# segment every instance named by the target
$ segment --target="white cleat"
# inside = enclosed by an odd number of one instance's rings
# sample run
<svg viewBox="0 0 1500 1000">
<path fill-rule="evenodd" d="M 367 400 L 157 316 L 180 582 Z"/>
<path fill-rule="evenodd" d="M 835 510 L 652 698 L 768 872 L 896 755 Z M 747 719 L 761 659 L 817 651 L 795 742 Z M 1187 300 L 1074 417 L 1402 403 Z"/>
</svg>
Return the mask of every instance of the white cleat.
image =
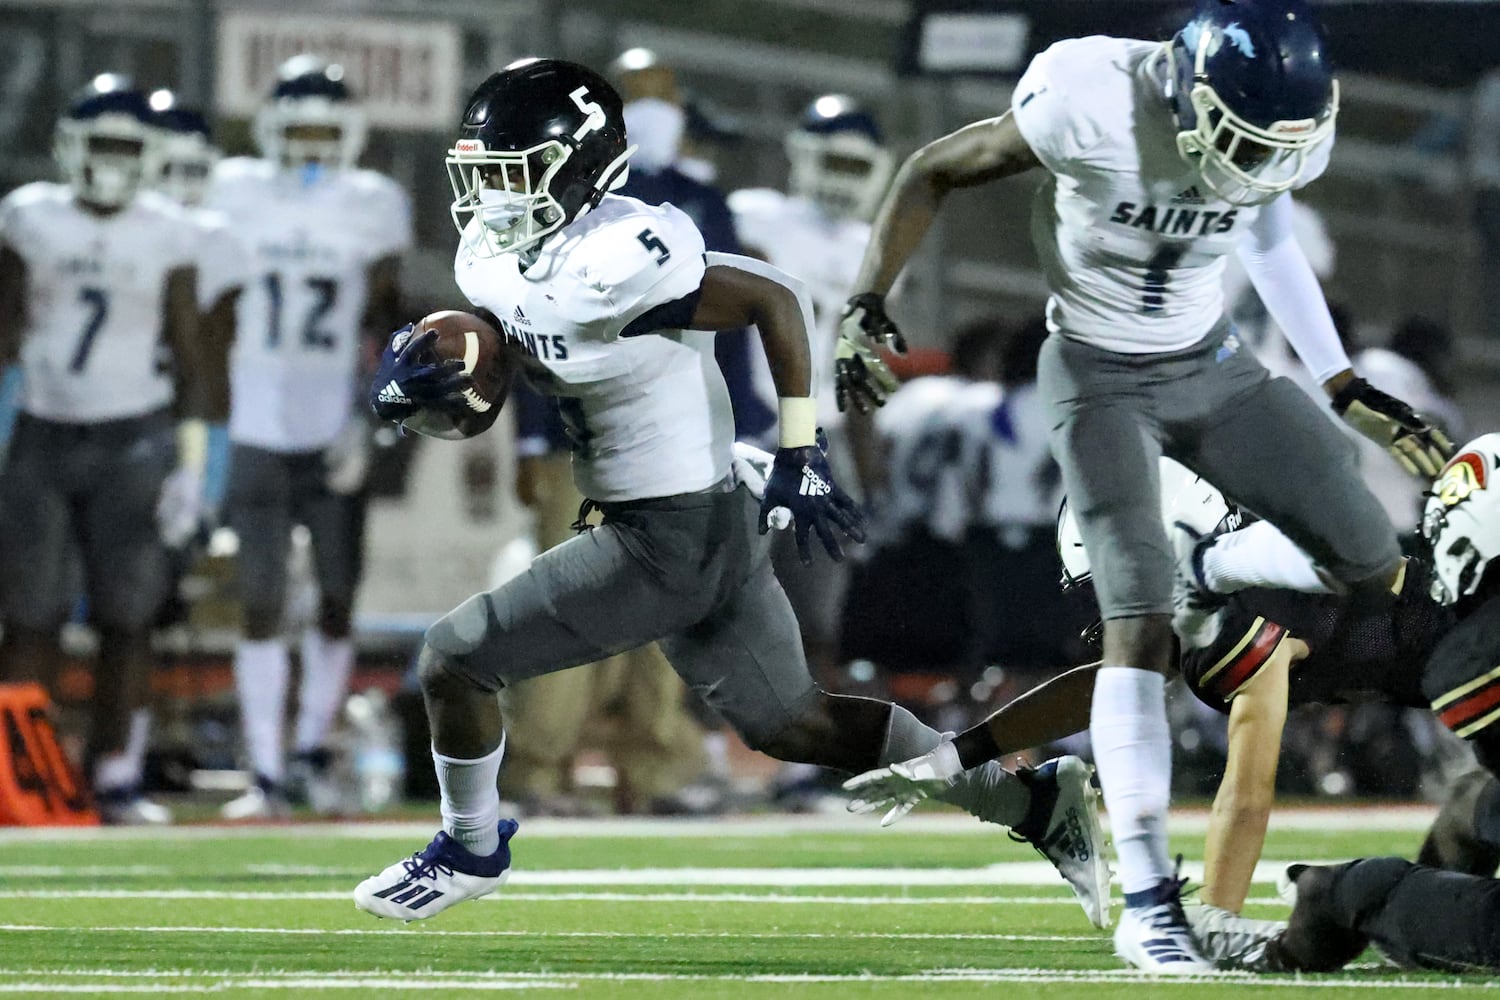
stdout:
<svg viewBox="0 0 1500 1000">
<path fill-rule="evenodd" d="M 229 821 L 272 821 L 289 819 L 291 814 L 290 806 L 279 787 L 258 778 L 244 793 L 223 805 L 220 811 L 222 818 Z"/>
<path fill-rule="evenodd" d="M 1287 923 L 1280 921 L 1250 919 L 1222 908 L 1201 903 L 1183 906 L 1190 927 L 1203 955 L 1221 969 L 1259 969 L 1263 966 L 1267 945 L 1287 928 Z"/>
<path fill-rule="evenodd" d="M 1217 637 L 1221 623 L 1219 614 L 1227 599 L 1209 589 L 1203 578 L 1202 569 L 1203 553 L 1217 536 L 1200 534 L 1182 520 L 1172 524 L 1171 539 L 1174 551 L 1173 616 L 1172 627 L 1186 649 L 1203 649 L 1211 645 Z"/>
<path fill-rule="evenodd" d="M 1116 954 L 1128 964 L 1146 973 L 1167 976 L 1214 974 L 1216 966 L 1203 956 L 1189 926 L 1180 899 L 1181 881 L 1168 878 L 1151 890 L 1129 895 L 1114 936 Z M 1130 905 L 1132 895 L 1146 897 L 1137 905 Z"/>
<path fill-rule="evenodd" d="M 499 826 L 500 845 L 494 853 L 486 857 L 476 856 L 443 832 L 439 832 L 425 850 L 391 865 L 378 874 L 366 879 L 355 888 L 353 898 L 358 908 L 379 917 L 409 921 L 431 917 L 458 903 L 486 895 L 501 887 L 508 877 L 510 862 L 509 841 L 519 827 L 515 820 L 502 820 Z"/>
<path fill-rule="evenodd" d="M 132 789 L 98 791 L 95 797 L 101 821 L 104 825 L 117 826 L 166 826 L 174 822 L 170 809 Z"/>
<path fill-rule="evenodd" d="M 1108 928 L 1110 921 L 1110 870 L 1106 856 L 1104 836 L 1098 815 L 1098 797 L 1092 782 L 1093 768 L 1077 756 L 1068 755 L 1046 762 L 1036 769 L 1018 771 L 1018 776 L 1031 790 L 1032 799 L 1027 817 L 1011 831 L 1013 836 L 1030 844 L 1051 861 L 1073 890 L 1090 922 L 1097 928 Z"/>
</svg>

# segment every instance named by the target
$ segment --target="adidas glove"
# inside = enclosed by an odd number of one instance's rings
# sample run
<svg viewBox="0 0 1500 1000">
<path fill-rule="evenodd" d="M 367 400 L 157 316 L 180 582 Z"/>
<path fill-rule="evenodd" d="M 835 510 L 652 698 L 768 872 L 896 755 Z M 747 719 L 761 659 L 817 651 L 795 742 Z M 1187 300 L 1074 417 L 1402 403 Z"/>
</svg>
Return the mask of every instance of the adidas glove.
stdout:
<svg viewBox="0 0 1500 1000">
<path fill-rule="evenodd" d="M 435 360 L 428 350 L 438 337 L 434 329 L 413 338 L 413 326 L 409 324 L 394 333 L 384 352 L 369 392 L 372 409 L 383 420 L 402 421 L 425 409 L 463 413 L 467 405 L 462 394 L 471 384 L 470 376 L 464 373 L 462 359 Z"/>
<path fill-rule="evenodd" d="M 799 556 L 804 565 L 812 564 L 811 533 L 816 532 L 828 554 L 836 561 L 842 559 L 843 552 L 833 527 L 858 543 L 865 541 L 864 515 L 858 504 L 835 483 L 823 451 L 815 445 L 803 447 L 783 447 L 777 451 L 762 497 L 759 530 L 764 535 L 770 528 L 770 519 L 775 508 L 785 508 L 791 514 Z"/>
<path fill-rule="evenodd" d="M 883 295 L 867 292 L 852 297 L 845 307 L 836 350 L 835 367 L 836 402 L 840 411 L 846 411 L 851 401 L 861 413 L 868 413 L 873 408 L 883 405 L 886 399 L 900 384 L 872 345 L 886 344 L 902 354 L 906 349 L 904 337 L 885 311 Z"/>
<path fill-rule="evenodd" d="M 1442 431 L 1429 423 L 1406 403 L 1377 389 L 1360 377 L 1347 382 L 1332 398 L 1332 407 L 1345 421 L 1366 437 L 1381 445 L 1411 474 L 1431 478 L 1437 476 L 1454 447 Z"/>
</svg>

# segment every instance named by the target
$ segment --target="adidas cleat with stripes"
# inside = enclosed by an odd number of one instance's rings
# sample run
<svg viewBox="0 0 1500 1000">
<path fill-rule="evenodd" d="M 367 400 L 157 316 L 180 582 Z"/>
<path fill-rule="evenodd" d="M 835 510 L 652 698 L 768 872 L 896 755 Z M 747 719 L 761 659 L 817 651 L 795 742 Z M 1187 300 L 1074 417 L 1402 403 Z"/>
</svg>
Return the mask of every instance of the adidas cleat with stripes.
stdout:
<svg viewBox="0 0 1500 1000">
<path fill-rule="evenodd" d="M 1126 906 L 1114 933 L 1115 953 L 1128 964 L 1146 973 L 1165 976 L 1214 974 L 1215 966 L 1202 955 L 1181 904 L 1180 892 L 1183 882 L 1176 879 L 1166 879 L 1153 888 L 1125 895 Z"/>
<path fill-rule="evenodd" d="M 504 820 L 499 824 L 500 846 L 491 856 L 476 856 L 443 832 L 439 832 L 426 849 L 394 864 L 360 883 L 354 890 L 353 897 L 358 908 L 379 917 L 408 921 L 429 918 L 458 903 L 486 895 L 501 887 L 507 879 L 510 866 L 509 841 L 519 827 L 515 820 Z"/>
<path fill-rule="evenodd" d="M 1031 789 L 1031 804 L 1026 817 L 1011 832 L 1012 838 L 1029 843 L 1052 863 L 1074 891 L 1090 923 L 1101 929 L 1110 926 L 1110 871 L 1105 851 L 1105 839 L 1098 815 L 1097 794 L 1092 783 L 1093 768 L 1078 756 L 1066 755 L 1043 763 L 1039 768 L 1018 770 L 1017 777 Z"/>
</svg>

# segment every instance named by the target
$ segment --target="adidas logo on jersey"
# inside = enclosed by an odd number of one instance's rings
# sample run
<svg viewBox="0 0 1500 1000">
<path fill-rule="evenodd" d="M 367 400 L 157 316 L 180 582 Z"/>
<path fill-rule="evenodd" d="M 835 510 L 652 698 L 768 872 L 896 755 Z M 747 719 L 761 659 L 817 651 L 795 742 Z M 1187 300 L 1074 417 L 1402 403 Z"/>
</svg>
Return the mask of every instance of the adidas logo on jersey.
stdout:
<svg viewBox="0 0 1500 1000">
<path fill-rule="evenodd" d="M 377 397 L 380 402 L 387 403 L 399 403 L 408 402 L 409 400 L 396 382 L 393 379 L 388 385 L 381 390 Z"/>
<path fill-rule="evenodd" d="M 832 490 L 832 484 L 810 468 L 804 467 L 798 493 L 804 496 L 820 497 L 830 494 Z"/>
<path fill-rule="evenodd" d="M 1197 185 L 1192 185 L 1171 199 L 1175 202 L 1183 202 L 1197 204 L 1201 204 L 1205 201 Z"/>
<path fill-rule="evenodd" d="M 531 326 L 530 320 L 526 316 L 519 305 L 515 309 L 512 317 L 515 323 Z"/>
</svg>

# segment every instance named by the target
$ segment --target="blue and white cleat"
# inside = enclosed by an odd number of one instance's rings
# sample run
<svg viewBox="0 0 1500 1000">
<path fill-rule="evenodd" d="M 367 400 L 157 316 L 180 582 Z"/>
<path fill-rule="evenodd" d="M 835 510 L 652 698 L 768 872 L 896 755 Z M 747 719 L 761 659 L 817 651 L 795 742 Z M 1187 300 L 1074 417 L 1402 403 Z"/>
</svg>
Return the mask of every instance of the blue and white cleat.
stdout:
<svg viewBox="0 0 1500 1000">
<path fill-rule="evenodd" d="M 1091 780 L 1093 768 L 1079 757 L 1067 755 L 1046 762 L 1034 770 L 1020 770 L 1017 775 L 1031 790 L 1031 802 L 1027 815 L 1011 832 L 1014 838 L 1031 844 L 1054 865 L 1073 890 L 1091 923 L 1098 928 L 1108 928 L 1110 920 L 1110 871 L 1106 855 L 1104 837 L 1098 814 L 1097 794 Z"/>
<path fill-rule="evenodd" d="M 507 881 L 511 860 L 508 842 L 518 829 L 516 820 L 503 820 L 499 825 L 500 845 L 494 853 L 486 857 L 474 855 L 445 832 L 439 832 L 426 849 L 394 864 L 360 883 L 354 890 L 353 897 L 357 907 L 376 916 L 407 921 L 429 918 L 458 903 L 486 895 L 501 887 Z"/>
<path fill-rule="evenodd" d="M 1203 956 L 1184 912 L 1180 896 L 1183 881 L 1169 877 L 1150 889 L 1125 895 L 1125 906 L 1114 935 L 1115 953 L 1128 964 L 1146 973 L 1165 976 L 1214 974 L 1215 965 Z"/>
</svg>

